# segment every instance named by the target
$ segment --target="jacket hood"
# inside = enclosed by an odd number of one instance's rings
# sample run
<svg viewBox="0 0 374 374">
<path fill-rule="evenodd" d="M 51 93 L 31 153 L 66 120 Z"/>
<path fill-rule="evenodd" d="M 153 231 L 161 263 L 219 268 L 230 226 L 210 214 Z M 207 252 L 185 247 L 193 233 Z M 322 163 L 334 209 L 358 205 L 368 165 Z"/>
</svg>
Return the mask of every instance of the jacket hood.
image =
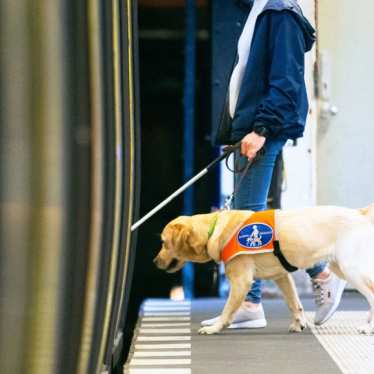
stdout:
<svg viewBox="0 0 374 374">
<path fill-rule="evenodd" d="M 271 10 L 279 11 L 288 10 L 292 12 L 296 18 L 303 32 L 305 41 L 306 52 L 311 50 L 316 38 L 315 34 L 315 30 L 310 23 L 305 17 L 297 1 L 298 0 L 269 0 L 266 5 L 262 12 L 265 12 Z M 253 4 L 254 0 L 236 0 L 242 6 L 251 8 Z"/>
</svg>

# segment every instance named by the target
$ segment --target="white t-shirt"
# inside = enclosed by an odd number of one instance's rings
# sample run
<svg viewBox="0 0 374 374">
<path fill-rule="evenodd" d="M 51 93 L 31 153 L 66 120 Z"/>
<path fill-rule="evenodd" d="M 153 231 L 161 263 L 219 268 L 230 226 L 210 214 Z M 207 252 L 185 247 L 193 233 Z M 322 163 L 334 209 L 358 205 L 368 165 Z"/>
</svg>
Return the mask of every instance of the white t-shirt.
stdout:
<svg viewBox="0 0 374 374">
<path fill-rule="evenodd" d="M 234 68 L 230 79 L 229 88 L 229 113 L 232 119 L 234 116 L 236 107 L 241 85 L 242 81 L 249 55 L 254 32 L 256 21 L 258 16 L 264 8 L 268 0 L 254 0 L 254 3 L 246 22 L 238 42 L 238 46 L 237 50 L 238 56 L 238 62 Z"/>
</svg>

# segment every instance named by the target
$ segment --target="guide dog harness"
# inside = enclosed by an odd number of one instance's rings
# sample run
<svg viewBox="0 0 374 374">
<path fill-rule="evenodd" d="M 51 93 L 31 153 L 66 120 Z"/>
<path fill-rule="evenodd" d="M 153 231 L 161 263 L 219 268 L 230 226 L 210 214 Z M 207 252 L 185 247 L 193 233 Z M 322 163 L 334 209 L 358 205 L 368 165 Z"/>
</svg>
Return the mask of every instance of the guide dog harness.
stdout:
<svg viewBox="0 0 374 374">
<path fill-rule="evenodd" d="M 276 237 L 275 230 L 275 210 L 266 210 L 268 211 L 255 212 L 238 227 L 232 236 L 222 249 L 221 254 L 221 259 L 225 264 L 238 255 L 246 255 L 264 253 L 273 253 L 279 260 L 282 265 L 288 272 L 292 272 L 298 269 L 289 263 L 284 256 L 280 248 L 279 242 Z"/>
</svg>

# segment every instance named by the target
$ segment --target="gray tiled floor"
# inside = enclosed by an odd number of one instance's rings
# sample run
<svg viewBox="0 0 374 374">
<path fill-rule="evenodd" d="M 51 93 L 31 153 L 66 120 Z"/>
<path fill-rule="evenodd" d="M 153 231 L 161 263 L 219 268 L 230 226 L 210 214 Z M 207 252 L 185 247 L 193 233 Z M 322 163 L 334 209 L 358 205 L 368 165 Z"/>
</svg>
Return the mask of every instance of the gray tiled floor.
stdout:
<svg viewBox="0 0 374 374">
<path fill-rule="evenodd" d="M 268 325 L 265 329 L 255 330 L 226 330 L 219 335 L 207 336 L 201 336 L 197 334 L 200 321 L 207 318 L 218 314 L 223 307 L 224 301 L 217 299 L 200 299 L 192 302 L 191 317 L 192 354 L 190 367 L 193 374 L 227 374 L 231 373 L 240 374 L 282 374 L 313 374 L 317 373 L 337 374 L 342 373 L 333 360 L 314 335 L 309 329 L 299 334 L 288 334 L 288 326 L 290 321 L 288 309 L 282 299 L 265 300 L 264 304 Z M 339 310 L 368 310 L 367 302 L 359 295 L 350 293 L 345 294 Z M 313 299 L 303 299 L 303 304 L 307 310 L 314 310 Z"/>
</svg>

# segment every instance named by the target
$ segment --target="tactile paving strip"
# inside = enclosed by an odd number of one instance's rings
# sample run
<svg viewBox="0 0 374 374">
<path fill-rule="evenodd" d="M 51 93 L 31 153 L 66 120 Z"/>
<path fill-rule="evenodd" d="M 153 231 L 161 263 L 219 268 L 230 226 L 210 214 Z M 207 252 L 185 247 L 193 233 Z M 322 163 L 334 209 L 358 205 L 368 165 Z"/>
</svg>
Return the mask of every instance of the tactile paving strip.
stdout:
<svg viewBox="0 0 374 374">
<path fill-rule="evenodd" d="M 374 374 L 374 335 L 363 335 L 358 332 L 358 328 L 367 322 L 368 312 L 359 311 L 355 312 L 348 312 L 336 312 L 330 321 L 322 326 L 315 326 L 310 322 L 311 330 L 344 374 Z M 313 321 L 314 313 L 306 313 L 309 321 Z"/>
<path fill-rule="evenodd" d="M 143 303 L 137 326 L 134 335 L 133 344 L 130 350 L 128 361 L 124 369 L 124 374 L 191 374 L 191 301 L 173 301 L 165 299 L 149 299 Z"/>
</svg>

